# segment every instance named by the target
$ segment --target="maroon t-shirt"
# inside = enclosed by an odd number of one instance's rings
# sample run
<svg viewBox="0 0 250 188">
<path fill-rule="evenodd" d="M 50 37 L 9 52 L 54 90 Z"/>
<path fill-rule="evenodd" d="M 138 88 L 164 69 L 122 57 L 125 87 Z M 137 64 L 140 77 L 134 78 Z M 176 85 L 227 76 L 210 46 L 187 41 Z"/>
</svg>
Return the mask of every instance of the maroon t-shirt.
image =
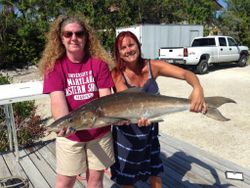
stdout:
<svg viewBox="0 0 250 188">
<path fill-rule="evenodd" d="M 84 59 L 81 63 L 73 63 L 66 57 L 56 62 L 53 71 L 48 73 L 44 75 L 44 82 L 43 93 L 48 94 L 55 91 L 65 91 L 66 100 L 68 105 L 69 111 L 73 111 L 81 106 L 90 102 L 95 99 L 99 98 L 99 94 L 98 89 L 103 88 L 110 88 L 114 86 L 114 84 L 107 64 L 100 60 L 92 58 L 88 58 Z M 76 133 L 69 136 L 67 138 L 74 141 L 79 141 L 84 142 L 92 140 L 101 137 L 105 134 L 110 131 L 110 126 L 107 127 L 78 131 Z"/>
</svg>

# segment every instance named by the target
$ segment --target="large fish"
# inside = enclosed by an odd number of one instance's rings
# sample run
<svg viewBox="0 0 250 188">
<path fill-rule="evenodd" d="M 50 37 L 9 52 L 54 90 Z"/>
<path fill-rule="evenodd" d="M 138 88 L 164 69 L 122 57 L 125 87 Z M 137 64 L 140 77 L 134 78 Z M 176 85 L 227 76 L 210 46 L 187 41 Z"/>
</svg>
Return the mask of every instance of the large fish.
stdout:
<svg viewBox="0 0 250 188">
<path fill-rule="evenodd" d="M 155 95 L 142 92 L 135 90 L 129 90 L 122 92 L 102 97 L 91 102 L 83 106 L 63 117 L 58 119 L 48 126 L 50 131 L 58 131 L 59 129 L 66 128 L 70 127 L 76 130 L 82 130 L 101 127 L 125 121 L 133 123 L 137 123 L 139 119 L 144 118 L 151 120 L 152 122 L 156 121 L 160 121 L 159 117 L 166 114 L 188 110 L 190 107 L 190 103 L 189 99 L 173 97 L 161 95 Z M 221 121 L 225 121 L 229 120 L 221 114 L 217 108 L 222 105 L 226 103 L 236 103 L 233 99 L 217 96 L 216 96 L 214 97 L 206 97 L 205 100 L 208 106 L 208 110 L 204 115 L 216 120 Z"/>
</svg>

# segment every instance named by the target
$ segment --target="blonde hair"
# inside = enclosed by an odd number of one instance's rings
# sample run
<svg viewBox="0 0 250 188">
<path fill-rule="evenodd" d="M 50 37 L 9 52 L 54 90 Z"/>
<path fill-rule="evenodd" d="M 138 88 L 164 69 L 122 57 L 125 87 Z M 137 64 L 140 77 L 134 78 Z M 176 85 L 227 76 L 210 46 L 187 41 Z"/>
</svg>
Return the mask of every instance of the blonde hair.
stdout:
<svg viewBox="0 0 250 188">
<path fill-rule="evenodd" d="M 113 59 L 112 59 L 110 54 L 104 49 L 94 33 L 93 29 L 89 26 L 87 22 L 85 17 L 81 15 L 79 15 L 67 16 L 61 15 L 57 17 L 57 19 L 50 25 L 50 30 L 47 35 L 47 42 L 41 58 L 39 62 L 39 68 L 42 74 L 52 71 L 57 60 L 58 60 L 62 58 L 66 55 L 66 51 L 64 46 L 62 43 L 61 38 L 61 34 L 65 25 L 69 23 L 77 23 L 82 26 L 86 34 L 87 39 L 85 49 L 84 49 L 89 56 L 99 59 L 107 63 L 111 69 L 114 65 Z"/>
</svg>

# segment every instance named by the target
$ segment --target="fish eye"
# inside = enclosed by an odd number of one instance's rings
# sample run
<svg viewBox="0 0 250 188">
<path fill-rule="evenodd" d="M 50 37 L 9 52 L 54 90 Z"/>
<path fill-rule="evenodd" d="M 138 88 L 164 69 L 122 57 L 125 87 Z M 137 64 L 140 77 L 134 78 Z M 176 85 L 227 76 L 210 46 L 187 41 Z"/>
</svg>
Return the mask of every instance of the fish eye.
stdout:
<svg viewBox="0 0 250 188">
<path fill-rule="evenodd" d="M 71 118 L 67 121 L 70 123 L 74 122 L 73 121 L 73 119 Z"/>
</svg>

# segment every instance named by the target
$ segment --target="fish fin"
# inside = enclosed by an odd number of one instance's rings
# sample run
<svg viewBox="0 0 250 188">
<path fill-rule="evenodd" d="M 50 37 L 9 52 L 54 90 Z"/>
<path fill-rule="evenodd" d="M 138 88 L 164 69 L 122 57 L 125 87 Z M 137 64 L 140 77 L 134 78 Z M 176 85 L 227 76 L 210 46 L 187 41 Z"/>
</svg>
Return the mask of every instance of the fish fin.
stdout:
<svg viewBox="0 0 250 188">
<path fill-rule="evenodd" d="M 222 115 L 218 109 L 212 107 L 208 107 L 208 109 L 206 113 L 205 114 L 206 116 L 215 120 L 222 121 L 227 121 L 231 120 L 227 118 Z"/>
<path fill-rule="evenodd" d="M 208 107 L 217 108 L 224 104 L 229 103 L 236 103 L 235 101 L 229 98 L 218 96 L 214 96 L 216 97 L 206 97 L 205 100 L 208 105 Z"/>
<path fill-rule="evenodd" d="M 149 119 L 151 123 L 157 123 L 165 121 L 161 118 L 152 118 L 154 119 Z"/>
<path fill-rule="evenodd" d="M 130 118 L 114 117 L 107 116 L 103 117 L 98 117 L 98 121 L 95 122 L 99 122 L 101 121 L 105 122 L 114 123 L 118 123 L 127 122 L 135 124 L 138 123 L 138 119 L 136 118 Z M 157 123 L 165 121 L 161 118 L 152 118 L 150 119 L 151 118 L 147 119 L 152 123 Z"/>
<path fill-rule="evenodd" d="M 98 117 L 94 123 L 93 126 L 98 125 L 98 123 L 102 122 L 106 122 L 107 124 L 111 124 L 121 122 L 127 122 L 129 121 L 130 123 L 130 120 L 125 118 L 117 117 L 105 116 L 103 117 Z"/>
<path fill-rule="evenodd" d="M 152 123 L 157 123 L 165 121 L 161 118 L 145 118 L 147 119 Z M 130 119 L 130 122 L 134 124 L 138 123 L 138 119 Z"/>
</svg>

